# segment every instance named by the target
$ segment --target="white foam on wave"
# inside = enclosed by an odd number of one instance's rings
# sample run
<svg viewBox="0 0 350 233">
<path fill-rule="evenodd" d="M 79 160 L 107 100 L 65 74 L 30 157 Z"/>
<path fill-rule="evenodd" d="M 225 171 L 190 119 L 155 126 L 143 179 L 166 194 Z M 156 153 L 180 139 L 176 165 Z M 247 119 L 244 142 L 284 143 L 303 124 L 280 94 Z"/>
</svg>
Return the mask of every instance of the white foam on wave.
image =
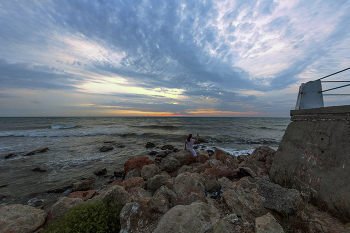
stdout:
<svg viewBox="0 0 350 233">
<path fill-rule="evenodd" d="M 78 126 L 76 125 L 65 126 L 57 125 L 53 125 L 52 124 L 51 129 L 57 130 L 58 129 L 68 129 L 75 128 Z"/>
<path fill-rule="evenodd" d="M 226 152 L 230 154 L 231 155 L 237 156 L 245 154 L 245 155 L 250 154 L 256 149 L 252 149 L 240 150 L 232 149 L 217 147 L 217 148 Z"/>
</svg>

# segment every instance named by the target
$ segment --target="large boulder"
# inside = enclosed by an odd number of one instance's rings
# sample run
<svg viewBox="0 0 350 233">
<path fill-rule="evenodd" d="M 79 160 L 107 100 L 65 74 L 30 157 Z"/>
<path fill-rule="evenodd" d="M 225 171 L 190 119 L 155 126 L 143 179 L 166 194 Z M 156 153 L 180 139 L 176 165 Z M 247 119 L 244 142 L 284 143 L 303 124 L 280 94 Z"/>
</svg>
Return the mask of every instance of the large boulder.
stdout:
<svg viewBox="0 0 350 233">
<path fill-rule="evenodd" d="M 141 172 L 137 169 L 136 168 L 132 170 L 127 173 L 124 179 L 126 180 L 132 178 L 137 177 L 141 177 Z"/>
<path fill-rule="evenodd" d="M 264 203 L 265 208 L 271 209 L 284 214 L 291 214 L 296 212 L 302 201 L 299 191 L 295 189 L 288 189 L 273 183 L 267 181 L 262 179 L 256 179 L 256 183 L 258 184 L 258 194 L 264 197 L 266 201 Z"/>
<path fill-rule="evenodd" d="M 112 186 L 102 190 L 100 194 L 94 197 L 92 200 L 111 201 L 112 201 L 121 205 L 124 205 L 132 201 L 132 198 L 128 192 L 122 187 L 118 185 L 113 185 L 115 186 Z"/>
<path fill-rule="evenodd" d="M 96 179 L 92 177 L 89 177 L 89 178 L 79 182 L 73 184 L 72 192 L 81 191 L 85 191 L 90 189 L 93 185 Z"/>
<path fill-rule="evenodd" d="M 208 204 L 201 202 L 196 202 L 189 205 L 179 205 L 171 209 L 164 215 L 163 215 L 156 228 L 154 233 L 179 233 L 206 232 L 213 225 L 220 220 L 220 214 L 218 210 L 214 207 Z"/>
<path fill-rule="evenodd" d="M 245 166 L 247 166 L 253 168 L 255 167 L 251 165 L 252 163 L 256 165 L 260 168 L 258 171 L 254 171 L 258 173 L 257 175 L 262 176 L 267 175 L 271 167 L 276 151 L 271 148 L 267 146 L 261 146 L 257 148 L 256 148 L 248 158 L 248 161 L 246 161 Z"/>
<path fill-rule="evenodd" d="M 231 226 L 229 222 L 222 219 L 221 219 L 207 231 L 204 233 L 229 233 L 236 232 L 234 228 Z"/>
<path fill-rule="evenodd" d="M 231 187 L 233 183 L 232 181 L 225 177 L 221 177 L 223 178 L 219 178 L 218 181 L 221 187 L 221 190 L 224 191 L 225 191 Z"/>
<path fill-rule="evenodd" d="M 142 170 L 143 166 L 151 164 L 155 164 L 153 163 L 155 162 L 147 157 L 139 157 L 137 158 L 131 158 L 126 161 L 124 165 L 124 171 L 126 174 L 130 171 L 136 168 L 137 169 L 140 171 Z"/>
<path fill-rule="evenodd" d="M 126 189 L 124 190 L 129 191 L 133 188 L 138 187 L 145 188 L 145 184 L 144 180 L 140 177 L 135 177 L 128 179 L 124 181 L 123 180 L 122 186 Z"/>
<path fill-rule="evenodd" d="M 209 175 L 205 177 L 205 190 L 210 192 L 214 192 L 220 190 L 221 186 L 220 183 L 219 183 L 214 175 Z"/>
<path fill-rule="evenodd" d="M 167 181 L 168 181 L 169 177 L 165 175 L 157 175 L 147 181 L 147 189 L 153 192 L 154 192 L 161 187 L 161 186 L 166 185 Z"/>
<path fill-rule="evenodd" d="M 136 188 L 132 188 L 129 192 L 132 197 L 134 202 L 140 202 L 141 199 L 150 198 L 152 198 L 152 194 L 148 191 L 140 187 L 134 187 Z"/>
<path fill-rule="evenodd" d="M 147 180 L 151 178 L 160 173 L 160 171 L 159 167 L 154 164 L 149 164 L 151 165 L 146 165 L 142 168 L 141 173 L 141 177 L 145 180 Z"/>
<path fill-rule="evenodd" d="M 178 204 L 177 194 L 172 190 L 165 186 L 161 186 L 155 193 L 154 195 L 161 195 L 165 197 L 169 202 L 173 206 L 179 205 Z"/>
<path fill-rule="evenodd" d="M 89 190 L 87 191 L 79 191 L 73 192 L 69 194 L 68 198 L 79 198 L 83 200 L 84 201 L 85 201 L 92 198 L 95 195 L 96 191 L 94 190 Z"/>
<path fill-rule="evenodd" d="M 98 150 L 101 152 L 105 152 L 115 149 L 111 146 L 109 145 L 107 146 L 103 146 Z"/>
<path fill-rule="evenodd" d="M 163 159 L 159 165 L 160 168 L 165 171 L 170 173 L 174 171 L 179 167 L 181 166 L 181 162 L 174 158 L 169 155 Z"/>
<path fill-rule="evenodd" d="M 120 233 L 133 233 L 142 232 L 143 227 L 144 228 L 152 221 L 151 216 L 146 207 L 145 208 L 142 204 L 135 202 L 130 202 L 132 203 L 127 203 L 122 209 L 120 215 L 120 220 L 121 228 Z"/>
<path fill-rule="evenodd" d="M 184 172 L 190 172 L 190 174 L 193 170 L 193 167 L 192 166 L 184 165 L 183 165 L 177 172 L 178 175 Z"/>
<path fill-rule="evenodd" d="M 248 220 L 253 222 L 256 217 L 259 217 L 267 213 L 267 211 L 264 206 L 265 198 L 258 194 L 258 185 L 255 183 L 250 181 L 247 176 L 236 182 L 233 183 L 231 188 L 227 190 L 223 193 L 223 199 L 230 209 L 233 212 L 240 216 L 244 216 Z"/>
<path fill-rule="evenodd" d="M 79 198 L 75 198 L 61 197 L 53 206 L 52 204 L 51 208 L 49 212 L 48 219 L 49 224 L 50 224 L 55 221 L 61 216 L 68 212 L 72 207 L 83 204 L 85 202 L 81 199 Z"/>
<path fill-rule="evenodd" d="M 25 205 L 15 204 L 0 206 L 0 232 L 9 233 L 30 233 L 34 232 L 44 225 L 47 215 L 44 210 L 37 209 L 37 208 Z"/>
<path fill-rule="evenodd" d="M 210 168 L 206 169 L 203 175 L 206 176 L 210 175 L 211 174 L 215 176 L 218 179 L 224 177 L 228 177 L 226 178 L 232 179 L 237 177 L 238 169 L 233 169 L 225 164 L 216 163 L 215 165 Z"/>
<path fill-rule="evenodd" d="M 197 159 L 199 163 L 205 163 L 208 159 L 209 161 L 210 157 L 207 151 L 198 151 L 197 153 L 196 151 L 197 157 Z"/>
<path fill-rule="evenodd" d="M 153 212 L 164 214 L 170 210 L 171 209 L 171 205 L 168 200 L 167 198 L 160 194 L 156 194 L 148 201 L 147 206 L 150 211 Z"/>
<path fill-rule="evenodd" d="M 185 172 L 177 176 L 175 179 L 173 187 L 174 192 L 177 194 L 179 203 L 187 205 L 193 203 L 191 202 L 200 201 L 206 202 L 205 190 L 204 179 L 202 180 L 199 179 L 198 174 Z"/>
<path fill-rule="evenodd" d="M 255 232 L 258 233 L 272 233 L 270 232 L 277 233 L 284 233 L 284 231 L 280 224 L 278 224 L 276 220 L 272 214 L 271 213 L 267 213 L 266 215 L 259 217 L 258 216 L 255 220 Z"/>
<path fill-rule="evenodd" d="M 195 158 L 192 154 L 192 153 L 187 150 L 182 150 L 176 153 L 171 153 L 168 155 L 178 160 L 183 165 L 188 165 L 195 162 Z"/>
<path fill-rule="evenodd" d="M 234 169 L 238 168 L 238 164 L 239 162 L 236 156 L 228 154 L 228 153 L 222 150 L 216 148 L 214 153 L 213 158 L 219 160 L 228 166 Z"/>
</svg>

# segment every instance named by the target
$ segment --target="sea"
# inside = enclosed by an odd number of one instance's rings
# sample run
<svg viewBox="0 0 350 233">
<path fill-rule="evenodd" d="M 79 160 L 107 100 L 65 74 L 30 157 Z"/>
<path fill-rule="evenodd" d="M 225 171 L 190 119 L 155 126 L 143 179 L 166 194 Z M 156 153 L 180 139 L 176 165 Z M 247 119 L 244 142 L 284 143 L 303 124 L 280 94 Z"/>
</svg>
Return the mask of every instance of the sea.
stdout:
<svg viewBox="0 0 350 233">
<path fill-rule="evenodd" d="M 5 117 L 0 119 L 0 205 L 13 204 L 24 204 L 47 209 L 62 196 L 67 196 L 71 190 L 69 189 L 62 193 L 53 193 L 48 191 L 62 188 L 92 176 L 97 179 L 92 189 L 98 190 L 107 184 L 114 171 L 121 171 L 125 162 L 130 158 L 149 156 L 150 160 L 156 157 L 148 154 L 152 151 L 160 152 L 163 145 L 172 145 L 179 149 L 183 149 L 186 138 L 191 132 L 194 138 L 198 136 L 207 142 L 199 145 L 198 150 L 210 150 L 221 149 L 233 155 L 250 154 L 258 146 L 266 145 L 276 150 L 290 121 L 290 118 L 227 117 L 49 117 L 17 118 Z M 107 175 L 100 177 L 95 176 L 94 171 L 107 167 Z M 115 149 L 105 152 L 100 152 L 100 148 L 109 144 Z M 155 143 L 156 147 L 149 149 L 145 147 L 147 142 Z M 45 172 L 39 172 L 31 171 L 37 167 L 47 170 Z M 38 154 L 38 150 L 49 148 L 46 152 Z M 12 158 L 4 159 L 8 154 L 15 154 Z M 34 155 L 24 156 L 33 151 Z"/>
</svg>

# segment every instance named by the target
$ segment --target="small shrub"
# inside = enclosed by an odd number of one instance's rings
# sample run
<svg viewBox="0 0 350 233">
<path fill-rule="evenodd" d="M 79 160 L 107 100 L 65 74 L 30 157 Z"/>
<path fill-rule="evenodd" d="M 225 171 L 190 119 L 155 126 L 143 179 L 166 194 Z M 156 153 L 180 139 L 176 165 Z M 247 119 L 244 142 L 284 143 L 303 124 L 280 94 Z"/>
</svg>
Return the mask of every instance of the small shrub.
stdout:
<svg viewBox="0 0 350 233">
<path fill-rule="evenodd" d="M 53 223 L 52 225 L 45 229 L 44 233 L 64 233 L 97 232 L 95 233 L 104 232 L 120 232 L 120 213 L 122 206 L 112 200 L 107 201 L 89 202 L 72 208 L 68 213 L 60 217 L 57 222 Z"/>
</svg>

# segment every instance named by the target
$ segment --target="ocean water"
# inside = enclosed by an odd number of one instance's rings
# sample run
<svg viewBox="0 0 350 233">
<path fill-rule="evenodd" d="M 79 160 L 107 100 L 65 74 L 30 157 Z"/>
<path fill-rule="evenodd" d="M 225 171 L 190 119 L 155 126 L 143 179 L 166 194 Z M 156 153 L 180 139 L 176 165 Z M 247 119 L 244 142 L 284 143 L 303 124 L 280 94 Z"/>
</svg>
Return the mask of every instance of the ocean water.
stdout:
<svg viewBox="0 0 350 233">
<path fill-rule="evenodd" d="M 290 121 L 289 118 L 175 118 L 168 117 L 150 118 L 127 117 L 109 118 L 87 117 L 61 117 L 59 118 L 0 118 L 0 205 L 15 203 L 26 204 L 36 206 L 43 205 L 46 209 L 61 196 L 66 196 L 66 193 L 47 193 L 47 191 L 68 186 L 84 178 L 94 176 L 97 180 L 93 188 L 98 189 L 108 182 L 114 171 L 123 170 L 123 165 L 127 159 L 134 157 L 147 156 L 154 160 L 155 156 L 147 155 L 152 150 L 161 151 L 161 146 L 170 144 L 179 149 L 183 149 L 185 140 L 189 133 L 209 141 L 200 145 L 198 150 L 213 150 L 219 148 L 235 155 L 251 153 L 256 147 L 266 144 L 276 150 Z M 103 167 L 107 167 L 108 177 L 95 177 L 93 172 Z M 27 156 L 23 156 L 32 151 L 38 150 L 48 147 L 48 152 Z M 107 152 L 100 152 L 99 149 L 105 145 L 112 145 L 114 149 Z M 159 148 L 145 149 L 146 142 L 153 142 Z M 42 173 L 32 171 L 36 166 L 48 170 Z M 3 158 L 11 152 L 18 156 L 8 159 Z M 126 147 L 118 148 L 119 144 Z"/>
</svg>

